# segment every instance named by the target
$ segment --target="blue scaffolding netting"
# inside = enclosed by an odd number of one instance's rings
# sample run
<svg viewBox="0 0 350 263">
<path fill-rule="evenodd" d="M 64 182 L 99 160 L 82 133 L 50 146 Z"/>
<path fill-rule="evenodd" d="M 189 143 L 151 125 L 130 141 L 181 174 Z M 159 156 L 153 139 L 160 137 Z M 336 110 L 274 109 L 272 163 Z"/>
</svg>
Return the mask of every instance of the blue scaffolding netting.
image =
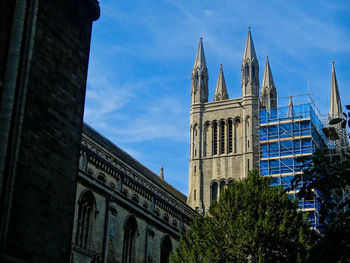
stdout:
<svg viewBox="0 0 350 263">
<path fill-rule="evenodd" d="M 272 176 L 272 186 L 281 186 L 286 189 L 290 189 L 292 185 L 292 180 L 296 174 L 302 173 L 302 163 L 296 161 L 298 157 L 311 155 L 319 148 L 324 148 L 327 144 L 327 140 L 323 132 L 323 124 L 317 116 L 311 104 L 306 103 L 289 107 L 283 107 L 267 110 L 260 110 L 259 117 L 260 162 L 260 172 L 262 176 Z M 308 212 L 308 217 L 312 227 L 318 228 L 319 224 L 320 201 L 319 203 L 320 192 L 314 191 L 314 195 L 299 201 L 299 209 Z M 296 198 L 296 194 L 299 189 L 300 185 L 294 191 L 288 193 L 290 198 Z"/>
</svg>

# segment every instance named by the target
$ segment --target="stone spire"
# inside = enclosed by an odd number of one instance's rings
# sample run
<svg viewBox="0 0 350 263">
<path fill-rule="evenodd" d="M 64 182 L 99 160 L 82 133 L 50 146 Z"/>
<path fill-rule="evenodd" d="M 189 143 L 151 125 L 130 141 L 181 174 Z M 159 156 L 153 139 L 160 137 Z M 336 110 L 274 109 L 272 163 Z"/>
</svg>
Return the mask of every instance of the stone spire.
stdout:
<svg viewBox="0 0 350 263">
<path fill-rule="evenodd" d="M 248 96 L 252 96 L 258 98 L 259 96 L 259 66 L 251 34 L 250 27 L 248 27 L 248 34 L 246 42 L 241 66 L 242 76 L 241 84 L 242 88 L 242 97 Z"/>
<path fill-rule="evenodd" d="M 341 117 L 342 117 L 342 107 L 339 92 L 337 81 L 334 64 L 334 62 L 332 59 L 332 72 L 331 89 L 330 106 L 330 110 L 329 112 L 330 118 Z"/>
<path fill-rule="evenodd" d="M 195 104 L 208 102 L 208 79 L 209 79 L 204 50 L 201 36 L 200 40 L 195 60 L 194 65 L 192 72 L 191 99 L 191 104 Z"/>
<path fill-rule="evenodd" d="M 253 59 L 257 59 L 255 50 L 251 34 L 250 27 L 248 27 L 248 34 L 246 42 L 244 51 L 243 60 L 245 60 L 249 59 L 251 62 Z"/>
<path fill-rule="evenodd" d="M 222 64 L 220 64 L 220 69 L 217 83 L 216 88 L 216 89 L 214 97 L 214 101 L 218 101 L 225 100 L 229 99 L 229 96 L 227 91 L 226 84 L 222 67 Z"/>
<path fill-rule="evenodd" d="M 207 67 L 206 62 L 204 50 L 202 41 L 202 37 L 200 37 L 200 40 L 198 48 L 194 65 L 193 69 L 197 68 L 201 68 L 201 67 L 205 68 Z"/>
<path fill-rule="evenodd" d="M 277 93 L 273 78 L 272 73 L 269 62 L 268 57 L 266 57 L 266 63 L 264 72 L 264 76 L 261 88 L 261 98 L 260 102 L 261 108 L 269 110 L 272 108 L 277 108 Z"/>
</svg>

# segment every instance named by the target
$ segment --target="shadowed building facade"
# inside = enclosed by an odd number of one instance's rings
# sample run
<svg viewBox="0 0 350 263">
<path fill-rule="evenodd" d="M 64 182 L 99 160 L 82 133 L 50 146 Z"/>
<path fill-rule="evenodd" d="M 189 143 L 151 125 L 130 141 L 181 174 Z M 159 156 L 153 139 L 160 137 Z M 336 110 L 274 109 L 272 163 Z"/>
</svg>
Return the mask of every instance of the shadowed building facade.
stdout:
<svg viewBox="0 0 350 263">
<path fill-rule="evenodd" d="M 76 187 L 81 134 L 92 23 L 99 17 L 99 6 L 97 0 L 16 0 L 8 1 L 1 1 L 0 18 L 0 179 L 0 262 L 69 262 L 70 257 Z"/>
<path fill-rule="evenodd" d="M 163 168 L 159 177 L 128 154 L 90 127 L 84 123 L 81 143 L 75 213 L 72 243 L 72 262 L 106 262 L 110 263 L 123 262 L 155 262 L 168 263 L 170 254 L 177 245 L 181 232 L 186 231 L 190 222 L 197 214 L 186 203 L 186 196 L 167 183 L 164 179 Z"/>
</svg>

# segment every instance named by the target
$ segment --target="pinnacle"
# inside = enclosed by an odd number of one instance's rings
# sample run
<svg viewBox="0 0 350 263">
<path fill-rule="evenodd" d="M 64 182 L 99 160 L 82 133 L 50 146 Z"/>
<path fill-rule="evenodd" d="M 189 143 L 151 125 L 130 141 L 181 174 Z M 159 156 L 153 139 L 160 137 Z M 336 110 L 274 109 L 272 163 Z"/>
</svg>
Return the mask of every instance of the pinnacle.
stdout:
<svg viewBox="0 0 350 263">
<path fill-rule="evenodd" d="M 217 101 L 229 99 L 229 96 L 227 91 L 226 84 L 222 67 L 222 64 L 220 64 L 220 69 L 217 84 L 215 93 L 214 97 L 214 101 Z"/>
<path fill-rule="evenodd" d="M 262 85 L 262 89 L 266 88 L 266 87 L 270 88 L 271 87 L 275 87 L 273 78 L 272 73 L 269 62 L 268 57 L 266 57 L 266 63 L 265 67 L 263 80 Z"/>
<path fill-rule="evenodd" d="M 202 37 L 200 37 L 200 40 L 198 48 L 194 65 L 194 68 L 206 67 L 206 61 L 204 51 L 202 40 Z"/>
<path fill-rule="evenodd" d="M 332 59 L 332 71 L 331 90 L 330 109 L 330 110 L 329 114 L 331 118 L 338 117 L 340 117 L 342 114 L 342 107 L 339 92 L 336 75 L 334 64 L 334 62 Z"/>
<path fill-rule="evenodd" d="M 255 50 L 251 34 L 250 27 L 249 25 L 248 29 L 248 33 L 247 40 L 245 46 L 243 58 L 243 60 L 249 59 L 250 60 L 257 59 Z"/>
</svg>

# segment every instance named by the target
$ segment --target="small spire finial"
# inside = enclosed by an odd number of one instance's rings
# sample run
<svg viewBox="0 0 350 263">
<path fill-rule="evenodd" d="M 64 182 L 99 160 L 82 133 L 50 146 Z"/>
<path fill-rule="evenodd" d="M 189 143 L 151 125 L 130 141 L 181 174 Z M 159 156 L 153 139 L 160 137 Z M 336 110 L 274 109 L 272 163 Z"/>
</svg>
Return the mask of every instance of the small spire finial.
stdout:
<svg viewBox="0 0 350 263">
<path fill-rule="evenodd" d="M 249 32 L 251 29 L 251 27 L 249 25 L 248 28 Z"/>
<path fill-rule="evenodd" d="M 160 169 L 160 175 L 161 179 L 165 180 L 164 179 L 164 169 L 163 164 Z"/>
<path fill-rule="evenodd" d="M 221 62 L 220 67 L 221 69 L 223 64 Z"/>
<path fill-rule="evenodd" d="M 268 60 L 268 56 L 266 56 L 267 61 Z"/>
<path fill-rule="evenodd" d="M 202 36 L 200 36 L 200 40 L 202 40 Z"/>
</svg>

